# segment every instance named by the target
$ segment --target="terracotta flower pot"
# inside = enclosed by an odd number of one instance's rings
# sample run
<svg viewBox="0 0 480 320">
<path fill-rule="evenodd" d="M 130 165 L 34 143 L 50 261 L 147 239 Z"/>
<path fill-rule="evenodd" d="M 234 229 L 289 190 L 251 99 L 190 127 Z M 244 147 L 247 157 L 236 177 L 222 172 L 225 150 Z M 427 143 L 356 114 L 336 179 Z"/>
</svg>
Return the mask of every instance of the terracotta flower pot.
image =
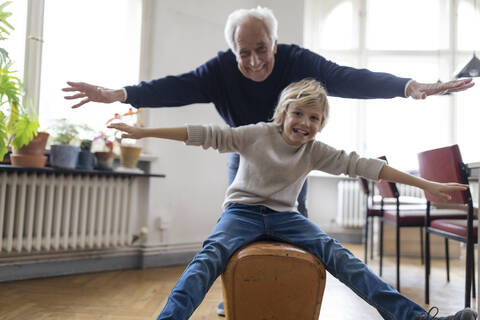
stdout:
<svg viewBox="0 0 480 320">
<path fill-rule="evenodd" d="M 10 156 L 11 164 L 15 166 L 18 166 L 34 168 L 44 168 L 47 160 L 47 156 L 35 155 L 15 154 L 11 154 Z"/>
<path fill-rule="evenodd" d="M 137 167 L 137 163 L 141 153 L 142 147 L 131 145 L 121 145 L 120 148 L 121 153 L 120 158 L 121 166 L 127 168 L 135 168 Z"/>
<path fill-rule="evenodd" d="M 29 155 L 39 155 L 44 156 L 45 152 L 45 149 L 49 135 L 47 132 L 38 132 L 38 133 L 34 138 L 29 144 L 24 146 L 18 150 L 14 150 L 14 154 Z"/>
<path fill-rule="evenodd" d="M 45 166 L 47 158 L 45 155 L 45 149 L 49 134 L 45 132 L 39 132 L 29 144 L 24 146 L 18 150 L 14 150 L 10 156 L 11 164 L 17 166 L 29 167 L 36 168 L 41 168 Z"/>
</svg>

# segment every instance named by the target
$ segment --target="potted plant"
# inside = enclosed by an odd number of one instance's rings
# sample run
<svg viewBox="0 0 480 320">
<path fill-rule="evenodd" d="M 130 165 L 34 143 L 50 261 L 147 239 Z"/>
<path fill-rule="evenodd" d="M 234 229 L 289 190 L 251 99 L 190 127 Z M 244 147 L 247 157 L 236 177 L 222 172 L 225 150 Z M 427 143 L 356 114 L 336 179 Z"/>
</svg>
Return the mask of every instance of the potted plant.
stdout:
<svg viewBox="0 0 480 320">
<path fill-rule="evenodd" d="M 33 112 L 28 112 L 22 104 L 23 100 L 22 84 L 19 78 L 14 75 L 16 71 L 12 70 L 13 63 L 10 58 L 7 51 L 0 47 L 0 160 L 2 160 L 7 152 L 13 147 L 13 154 L 9 157 L 14 165 L 18 165 L 34 167 L 43 167 L 46 161 L 45 152 L 46 139 L 49 135 L 45 133 L 37 134 L 39 124 Z M 12 2 L 4 2 L 0 7 L 0 41 L 7 39 L 10 30 L 14 29 L 6 20 L 12 13 L 4 11 L 5 7 Z"/>
<path fill-rule="evenodd" d="M 131 139 L 119 139 L 120 143 L 120 168 L 117 169 L 136 169 L 138 160 L 141 154 L 142 148 L 135 140 L 131 141 Z M 134 110 L 131 108 L 128 109 L 130 110 L 122 115 L 115 113 L 114 117 L 107 121 L 107 125 L 112 121 L 119 120 L 127 123 L 134 126 L 140 126 L 141 124 L 134 116 L 141 112 L 141 110 Z"/>
<path fill-rule="evenodd" d="M 83 139 L 85 140 L 82 140 L 80 146 L 80 150 L 78 158 L 77 169 L 84 170 L 93 170 L 94 167 L 96 163 L 95 155 L 91 152 L 92 140 L 87 139 Z"/>
<path fill-rule="evenodd" d="M 126 168 L 133 169 L 137 168 L 137 163 L 139 159 L 142 149 L 142 147 L 137 145 L 124 143 L 122 142 L 120 146 L 120 162 L 122 167 Z"/>
<path fill-rule="evenodd" d="M 40 168 L 45 166 L 47 158 L 45 155 L 45 150 L 49 134 L 46 132 L 37 132 L 39 124 L 35 117 L 24 112 L 14 123 L 12 130 L 12 142 L 13 152 L 10 156 L 10 158 L 12 165 Z"/>
<path fill-rule="evenodd" d="M 77 165 L 80 148 L 72 144 L 79 134 L 79 125 L 73 124 L 64 118 L 55 121 L 55 124 L 50 129 L 52 136 L 52 143 L 50 147 L 50 164 L 54 167 L 68 169 L 74 169 Z"/>
<path fill-rule="evenodd" d="M 92 149 L 94 152 L 96 159 L 96 168 L 102 170 L 112 170 L 113 166 L 113 162 L 115 157 L 115 153 L 113 152 L 114 146 L 114 139 L 109 138 L 106 133 L 101 132 L 101 134 L 93 139 L 92 145 Z"/>
</svg>

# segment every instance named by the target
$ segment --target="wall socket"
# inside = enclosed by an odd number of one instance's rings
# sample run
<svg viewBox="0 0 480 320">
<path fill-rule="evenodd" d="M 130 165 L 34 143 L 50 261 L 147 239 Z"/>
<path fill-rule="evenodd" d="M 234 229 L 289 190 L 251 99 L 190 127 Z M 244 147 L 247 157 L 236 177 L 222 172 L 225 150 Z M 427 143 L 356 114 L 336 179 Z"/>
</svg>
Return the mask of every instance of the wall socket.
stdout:
<svg viewBox="0 0 480 320">
<path fill-rule="evenodd" d="M 166 229 L 166 225 L 164 219 L 160 218 L 162 217 L 156 217 L 154 221 L 154 225 L 155 229 L 159 230 L 163 230 Z"/>
</svg>

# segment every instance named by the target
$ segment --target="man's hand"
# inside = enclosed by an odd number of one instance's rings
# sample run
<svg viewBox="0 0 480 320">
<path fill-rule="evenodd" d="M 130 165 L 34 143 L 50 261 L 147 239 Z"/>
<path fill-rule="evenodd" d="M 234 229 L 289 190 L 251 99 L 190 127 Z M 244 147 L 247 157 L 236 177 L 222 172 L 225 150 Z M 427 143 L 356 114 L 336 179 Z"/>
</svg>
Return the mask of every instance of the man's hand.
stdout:
<svg viewBox="0 0 480 320">
<path fill-rule="evenodd" d="M 108 128 L 112 128 L 126 133 L 122 133 L 122 138 L 138 139 L 146 137 L 145 134 L 145 129 L 137 127 L 130 126 L 124 123 L 113 123 L 108 126 Z"/>
<path fill-rule="evenodd" d="M 63 97 L 68 100 L 83 98 L 80 102 L 72 106 L 72 108 L 77 108 L 89 102 L 113 103 L 118 101 L 121 102 L 125 101 L 126 98 L 123 90 L 121 89 L 114 90 L 105 88 L 98 86 L 82 82 L 66 82 L 70 87 L 63 88 L 62 91 L 69 92 L 75 92 L 75 94 L 70 96 Z"/>
<path fill-rule="evenodd" d="M 415 99 L 425 99 L 427 96 L 447 93 L 452 92 L 464 91 L 474 86 L 475 82 L 472 82 L 472 77 L 467 79 L 455 80 L 443 83 L 435 83 L 429 84 L 423 83 L 419 83 L 415 81 L 410 82 L 406 90 L 406 96 Z"/>
</svg>

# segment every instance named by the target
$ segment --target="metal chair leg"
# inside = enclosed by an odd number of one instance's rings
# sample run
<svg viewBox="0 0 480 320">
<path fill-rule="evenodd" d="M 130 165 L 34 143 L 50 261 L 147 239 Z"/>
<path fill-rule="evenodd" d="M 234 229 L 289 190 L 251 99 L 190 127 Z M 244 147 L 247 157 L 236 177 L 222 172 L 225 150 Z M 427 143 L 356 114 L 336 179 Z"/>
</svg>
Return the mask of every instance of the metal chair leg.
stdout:
<svg viewBox="0 0 480 320">
<path fill-rule="evenodd" d="M 473 250 L 472 248 L 473 244 L 471 240 L 467 240 L 467 250 L 466 265 L 466 269 L 465 290 L 465 308 L 470 307 L 471 303 L 471 299 L 472 281 L 472 269 L 473 271 L 472 264 L 473 261 L 472 256 Z"/>
<path fill-rule="evenodd" d="M 373 216 L 371 219 L 370 228 L 370 259 L 373 260 L 374 258 L 374 224 L 375 220 Z"/>
<path fill-rule="evenodd" d="M 428 230 L 425 230 L 425 304 L 429 304 L 429 284 L 430 264 L 430 239 Z"/>
<path fill-rule="evenodd" d="M 379 268 L 379 272 L 380 278 L 383 274 L 383 233 L 384 225 L 383 227 L 384 221 L 383 223 L 383 218 L 380 218 L 380 251 L 379 255 L 380 255 Z"/>
<path fill-rule="evenodd" d="M 420 227 L 420 247 L 421 253 L 420 251 L 421 257 L 421 265 L 424 265 L 424 246 L 423 231 L 423 227 Z"/>
<path fill-rule="evenodd" d="M 366 214 L 364 232 L 364 263 L 367 264 L 368 262 L 368 236 L 369 224 L 368 211 Z"/>
<path fill-rule="evenodd" d="M 398 223 L 396 225 L 396 287 L 398 292 L 400 292 L 400 227 Z"/>
<path fill-rule="evenodd" d="M 472 298 L 475 299 L 476 299 L 476 289 L 475 272 L 475 260 L 474 245 L 472 245 L 472 250 L 473 252 L 471 253 L 472 257 Z"/>
<path fill-rule="evenodd" d="M 445 240 L 445 252 L 446 266 L 447 278 L 447 282 L 450 282 L 450 275 L 449 258 L 449 243 L 448 238 L 443 239 Z"/>
</svg>

